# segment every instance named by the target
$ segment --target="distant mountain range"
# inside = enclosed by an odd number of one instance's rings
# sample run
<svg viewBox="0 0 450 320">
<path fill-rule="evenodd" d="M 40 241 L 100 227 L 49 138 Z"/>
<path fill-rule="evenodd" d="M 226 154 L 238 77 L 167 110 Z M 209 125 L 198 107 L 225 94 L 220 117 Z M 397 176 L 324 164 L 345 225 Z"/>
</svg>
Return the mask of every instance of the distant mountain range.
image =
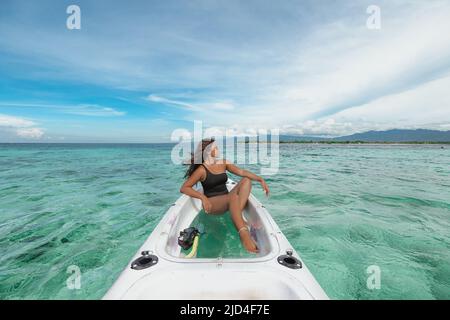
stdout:
<svg viewBox="0 0 450 320">
<path fill-rule="evenodd" d="M 397 142 L 401 143 L 410 142 L 450 142 L 450 131 L 444 131 L 421 129 L 412 130 L 400 129 L 392 129 L 394 130 L 380 131 L 371 131 L 333 138 L 326 138 L 297 135 L 280 135 L 280 142 L 292 142 L 296 141 L 301 142 L 305 142 L 309 141 L 314 142 L 387 142 L 393 143 Z"/>
</svg>

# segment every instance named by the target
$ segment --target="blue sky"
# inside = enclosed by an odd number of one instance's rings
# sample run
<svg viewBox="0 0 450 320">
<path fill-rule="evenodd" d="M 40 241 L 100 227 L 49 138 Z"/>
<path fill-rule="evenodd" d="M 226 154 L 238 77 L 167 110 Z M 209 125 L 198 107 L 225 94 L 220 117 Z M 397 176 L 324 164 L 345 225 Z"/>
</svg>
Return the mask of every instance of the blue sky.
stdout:
<svg viewBox="0 0 450 320">
<path fill-rule="evenodd" d="M 427 128 L 450 131 L 450 1 L 402 1 L 398 0 L 380 1 L 215 1 L 211 0 L 169 1 L 57 1 L 2 0 L 0 4 L 0 142 L 32 141 L 41 142 L 151 142 L 168 141 L 173 130 L 179 128 L 193 129 L 193 120 L 202 120 L 205 126 L 219 130 L 231 128 L 237 133 L 253 132 L 261 128 L 279 128 L 284 133 L 337 136 L 369 130 L 381 130 L 393 128 Z M 71 3 L 81 7 L 81 30 L 67 30 L 66 25 L 66 9 Z M 366 27 L 366 7 L 376 3 L 381 9 L 381 30 L 371 30 Z"/>
</svg>

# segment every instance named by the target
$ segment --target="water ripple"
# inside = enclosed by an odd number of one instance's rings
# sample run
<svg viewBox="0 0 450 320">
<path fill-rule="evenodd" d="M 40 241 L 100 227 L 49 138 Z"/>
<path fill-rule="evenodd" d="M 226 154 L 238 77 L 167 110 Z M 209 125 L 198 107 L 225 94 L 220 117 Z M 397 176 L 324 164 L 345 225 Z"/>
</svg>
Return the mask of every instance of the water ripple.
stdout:
<svg viewBox="0 0 450 320">
<path fill-rule="evenodd" d="M 450 203 L 448 195 L 450 151 L 431 146 L 342 146 L 285 144 L 281 146 L 279 175 L 267 177 L 273 196 L 265 198 L 258 184 L 254 184 L 253 192 L 263 202 L 288 238 L 332 299 L 450 299 Z M 0 277 L 0 299 L 100 299 L 177 197 L 184 169 L 170 163 L 170 145 L 0 145 L 0 152 Z M 231 221 L 225 216 L 220 218 L 201 215 L 197 223 L 209 226 L 199 254 L 205 256 L 230 255 L 242 257 L 248 255 L 239 244 L 238 234 L 223 230 L 234 230 Z M 377 264 L 382 269 L 382 289 L 373 291 L 368 290 L 366 267 Z M 66 289 L 67 267 L 77 265 L 82 271 L 82 290 Z M 251 170 L 259 172 L 258 166 L 246 166 Z"/>
</svg>

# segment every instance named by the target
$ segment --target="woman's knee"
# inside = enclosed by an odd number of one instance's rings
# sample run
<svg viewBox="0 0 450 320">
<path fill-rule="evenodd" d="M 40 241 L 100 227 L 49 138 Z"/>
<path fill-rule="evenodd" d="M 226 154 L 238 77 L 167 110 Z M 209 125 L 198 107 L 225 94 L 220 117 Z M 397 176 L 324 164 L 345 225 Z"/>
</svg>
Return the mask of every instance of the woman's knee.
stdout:
<svg viewBox="0 0 450 320">
<path fill-rule="evenodd" d="M 248 188 L 251 188 L 252 184 L 251 181 L 252 180 L 247 177 L 243 177 L 240 182 L 241 186 L 244 186 Z"/>
<path fill-rule="evenodd" d="M 238 200 L 239 198 L 238 194 L 236 193 L 229 193 L 229 199 L 228 197 L 229 204 L 234 202 Z"/>
</svg>

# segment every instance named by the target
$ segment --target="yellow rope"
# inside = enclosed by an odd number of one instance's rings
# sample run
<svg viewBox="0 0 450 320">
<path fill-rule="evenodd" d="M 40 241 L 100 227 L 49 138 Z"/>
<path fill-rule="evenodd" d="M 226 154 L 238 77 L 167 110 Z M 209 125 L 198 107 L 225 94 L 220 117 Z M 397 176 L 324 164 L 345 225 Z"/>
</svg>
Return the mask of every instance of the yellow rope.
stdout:
<svg viewBox="0 0 450 320">
<path fill-rule="evenodd" d="M 199 235 L 195 236 L 192 249 L 190 253 L 186 256 L 186 258 L 190 258 L 194 257 L 197 251 L 199 240 L 199 236 L 197 236 Z"/>
</svg>

